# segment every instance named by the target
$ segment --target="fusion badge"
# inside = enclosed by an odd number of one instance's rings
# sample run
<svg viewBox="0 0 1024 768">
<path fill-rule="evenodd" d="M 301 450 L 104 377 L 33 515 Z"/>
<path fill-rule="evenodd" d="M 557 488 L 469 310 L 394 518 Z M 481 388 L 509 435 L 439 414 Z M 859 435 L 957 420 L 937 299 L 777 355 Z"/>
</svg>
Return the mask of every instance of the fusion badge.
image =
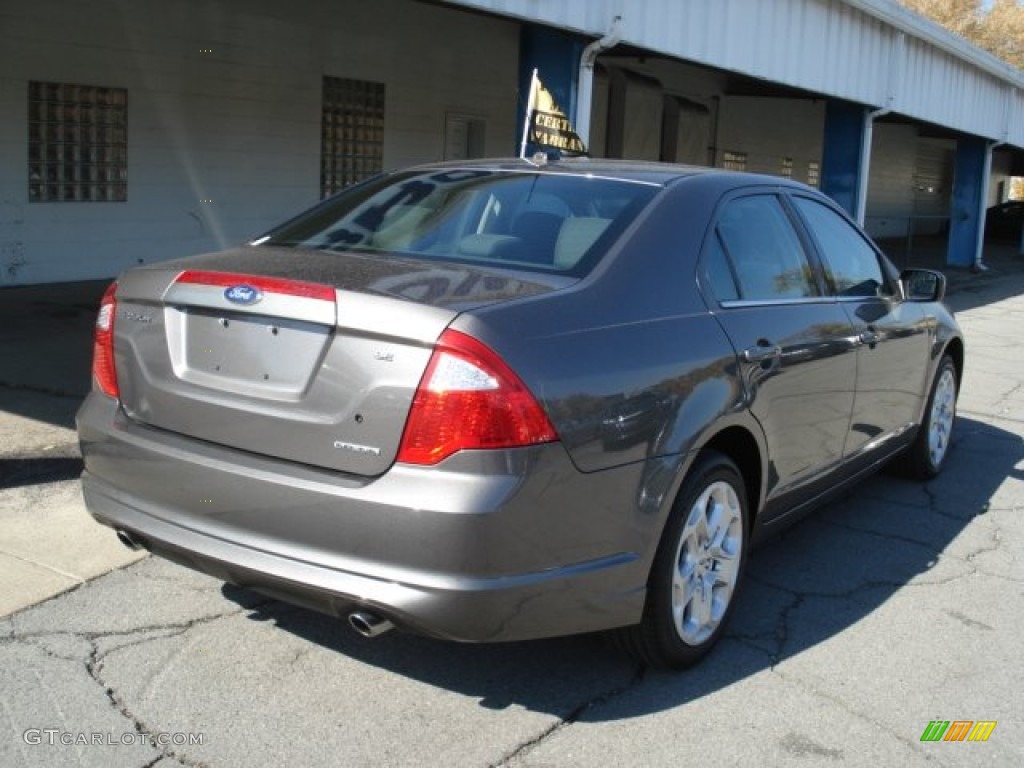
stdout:
<svg viewBox="0 0 1024 768">
<path fill-rule="evenodd" d="M 351 443 L 339 440 L 335 440 L 333 444 L 335 448 L 361 454 L 366 454 L 376 456 L 381 455 L 381 450 L 377 447 Z"/>
</svg>

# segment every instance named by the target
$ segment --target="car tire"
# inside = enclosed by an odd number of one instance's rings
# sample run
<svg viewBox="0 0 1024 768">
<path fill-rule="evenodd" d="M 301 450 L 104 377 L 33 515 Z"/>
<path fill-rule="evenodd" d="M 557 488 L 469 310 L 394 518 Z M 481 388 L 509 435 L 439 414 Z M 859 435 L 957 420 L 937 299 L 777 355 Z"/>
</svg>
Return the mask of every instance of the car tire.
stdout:
<svg viewBox="0 0 1024 768">
<path fill-rule="evenodd" d="M 689 667 L 704 657 L 721 637 L 733 608 L 745 565 L 749 531 L 747 500 L 742 476 L 735 464 L 723 454 L 708 451 L 699 457 L 689 473 L 672 509 L 652 566 L 641 624 L 616 630 L 615 638 L 621 648 L 645 665 L 673 669 Z"/>
<path fill-rule="evenodd" d="M 914 441 L 900 459 L 899 468 L 910 477 L 922 480 L 932 479 L 940 473 L 947 459 L 955 416 L 958 385 L 956 368 L 950 355 L 944 355 L 940 361 L 933 381 L 923 419 Z"/>
</svg>

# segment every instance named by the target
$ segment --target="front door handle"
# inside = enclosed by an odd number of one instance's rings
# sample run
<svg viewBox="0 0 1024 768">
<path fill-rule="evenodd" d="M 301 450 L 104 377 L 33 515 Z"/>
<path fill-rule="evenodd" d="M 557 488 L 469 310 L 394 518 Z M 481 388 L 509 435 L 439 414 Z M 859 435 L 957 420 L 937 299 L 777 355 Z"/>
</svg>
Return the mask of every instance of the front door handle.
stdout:
<svg viewBox="0 0 1024 768">
<path fill-rule="evenodd" d="M 780 347 L 762 339 L 756 345 L 743 350 L 742 357 L 745 362 L 752 363 L 762 363 L 766 361 L 773 360 L 781 357 L 782 351 Z"/>
</svg>

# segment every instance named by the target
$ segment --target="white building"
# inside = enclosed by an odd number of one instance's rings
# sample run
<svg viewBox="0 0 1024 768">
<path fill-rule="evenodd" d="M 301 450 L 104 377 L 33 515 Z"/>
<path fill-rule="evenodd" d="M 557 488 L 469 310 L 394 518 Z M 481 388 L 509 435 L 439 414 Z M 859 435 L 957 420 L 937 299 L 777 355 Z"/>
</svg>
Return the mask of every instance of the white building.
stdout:
<svg viewBox="0 0 1024 768">
<path fill-rule="evenodd" d="M 383 169 L 434 159 L 515 154 L 529 74 L 534 67 L 571 116 L 590 91 L 579 64 L 589 44 L 613 31 L 596 53 L 589 123 L 591 151 L 601 155 L 693 162 L 785 175 L 820 186 L 881 237 L 949 230 L 949 263 L 969 266 L 978 256 L 983 208 L 1005 197 L 1007 175 L 1024 172 L 1024 75 L 888 0 L 453 0 L 302 0 L 289 4 L 259 0 L 34 0 L 0 0 L 0 286 L 108 277 L 131 265 L 219 248 L 248 239 L 339 187 Z"/>
</svg>

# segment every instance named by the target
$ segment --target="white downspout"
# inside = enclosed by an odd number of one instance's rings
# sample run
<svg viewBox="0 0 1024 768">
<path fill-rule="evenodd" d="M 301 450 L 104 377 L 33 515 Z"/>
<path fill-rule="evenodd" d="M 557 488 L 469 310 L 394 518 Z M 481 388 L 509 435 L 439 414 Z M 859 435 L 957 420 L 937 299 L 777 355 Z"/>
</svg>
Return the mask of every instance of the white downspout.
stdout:
<svg viewBox="0 0 1024 768">
<path fill-rule="evenodd" d="M 895 91 L 899 82 L 898 67 L 902 65 L 905 51 L 906 34 L 900 31 L 896 31 L 889 51 L 888 76 L 886 91 L 885 105 L 866 114 L 859 161 L 858 185 L 856 207 L 856 221 L 862 228 L 865 224 L 867 195 L 870 178 L 870 162 L 873 139 L 874 120 L 891 112 L 891 108 L 895 100 Z"/>
<path fill-rule="evenodd" d="M 892 110 L 888 107 L 884 107 L 870 112 L 865 115 L 865 122 L 860 151 L 857 198 L 856 207 L 856 221 L 862 228 L 865 224 L 866 212 L 866 203 L 870 178 L 870 162 L 873 138 L 873 125 L 876 118 L 886 115 Z"/>
<path fill-rule="evenodd" d="M 585 147 L 589 147 L 589 139 L 593 94 L 594 65 L 597 57 L 600 53 L 613 47 L 620 42 L 619 23 L 622 17 L 618 14 L 613 19 L 608 33 L 600 39 L 589 44 L 583 51 L 579 68 L 577 90 L 576 123 L 576 132 L 583 142 Z"/>
<path fill-rule="evenodd" d="M 978 221 L 978 231 L 976 243 L 975 257 L 972 266 L 972 271 L 979 272 L 988 271 L 988 266 L 983 263 L 984 233 L 987 216 L 989 186 L 991 179 L 991 170 L 993 150 L 1008 143 L 1009 131 L 1012 122 L 1015 103 L 1012 90 L 1007 90 L 1004 111 L 1004 125 L 1003 138 L 998 141 L 987 143 L 985 161 L 982 180 L 982 196 Z M 1021 249 L 1024 254 L 1024 235 L 1022 235 Z"/>
<path fill-rule="evenodd" d="M 991 178 L 991 167 L 993 150 L 1007 142 L 1004 141 L 986 142 L 986 150 L 981 187 L 981 196 L 980 211 L 978 217 L 978 229 L 975 247 L 975 255 L 971 269 L 975 272 L 987 271 L 988 267 L 983 262 L 984 231 L 987 214 L 988 190 Z"/>
</svg>

